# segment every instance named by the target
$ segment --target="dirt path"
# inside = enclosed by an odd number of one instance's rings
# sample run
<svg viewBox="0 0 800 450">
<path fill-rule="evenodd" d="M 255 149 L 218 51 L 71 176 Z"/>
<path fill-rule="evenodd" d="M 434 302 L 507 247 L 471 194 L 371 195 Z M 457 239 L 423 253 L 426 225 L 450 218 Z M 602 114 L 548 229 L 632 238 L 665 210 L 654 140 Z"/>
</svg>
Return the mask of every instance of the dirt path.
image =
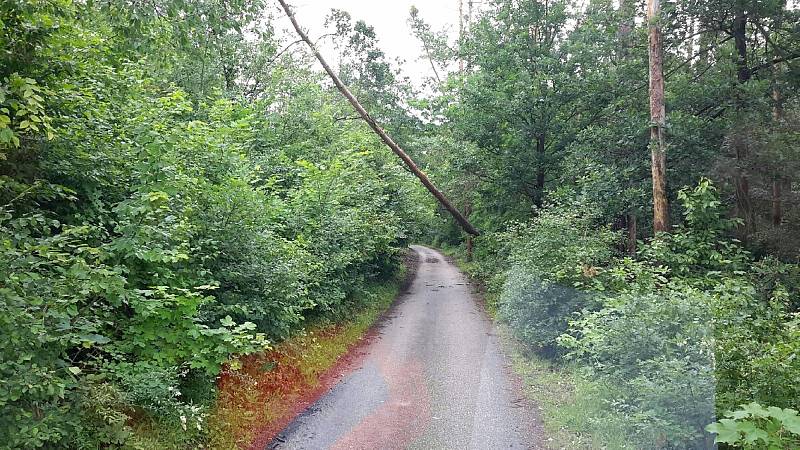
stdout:
<svg viewBox="0 0 800 450">
<path fill-rule="evenodd" d="M 465 276 L 437 252 L 424 247 L 414 246 L 413 250 L 420 254 L 420 265 L 415 279 L 381 327 L 378 337 L 365 348 L 356 368 L 348 374 L 324 396 L 290 424 L 268 448 L 289 449 L 463 449 L 540 448 L 541 434 L 502 353 L 493 325 L 475 299 Z"/>
</svg>

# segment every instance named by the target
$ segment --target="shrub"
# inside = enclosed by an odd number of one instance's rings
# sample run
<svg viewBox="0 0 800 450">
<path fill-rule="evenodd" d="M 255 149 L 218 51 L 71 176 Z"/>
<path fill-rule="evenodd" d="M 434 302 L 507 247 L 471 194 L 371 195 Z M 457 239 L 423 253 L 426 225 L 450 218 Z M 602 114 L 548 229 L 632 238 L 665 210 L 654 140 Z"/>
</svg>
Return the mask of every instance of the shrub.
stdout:
<svg viewBox="0 0 800 450">
<path fill-rule="evenodd" d="M 600 266 L 605 264 L 614 256 L 613 245 L 617 238 L 616 234 L 606 229 L 595 229 L 593 216 L 584 208 L 569 205 L 545 209 L 531 224 L 514 230 L 504 289 L 499 300 L 499 313 L 501 318 L 509 323 L 526 343 L 551 353 L 557 350 L 556 338 L 567 330 L 569 320 L 573 314 L 585 308 L 594 308 L 597 304 L 589 292 L 602 287 Z"/>
<path fill-rule="evenodd" d="M 147 367 L 163 369 L 184 365 L 202 370 L 213 377 L 233 354 L 251 352 L 263 347 L 264 338 L 254 333 L 254 324 L 237 325 L 230 318 L 213 327 L 202 323 L 199 316 L 199 305 L 214 301 L 212 297 L 187 290 L 158 287 L 147 290 L 129 288 L 124 266 L 115 265 L 109 250 L 117 248 L 102 241 L 103 231 L 91 226 L 65 226 L 36 214 L 15 218 L 0 208 L 0 279 L 6 280 L 0 290 L 0 303 L 4 312 L 0 319 L 0 330 L 4 337 L 0 345 L 0 434 L 11 437 L 10 447 L 36 447 L 65 445 L 80 436 L 83 442 L 116 443 L 127 434 L 123 418 L 125 405 L 149 407 L 151 403 L 121 402 L 113 386 L 106 386 L 111 367 L 143 363 Z"/>
<path fill-rule="evenodd" d="M 629 438 L 642 446 L 657 444 L 659 448 L 703 448 L 706 438 L 702 430 L 714 417 L 715 382 L 714 369 L 714 332 L 710 321 L 713 299 L 706 292 L 687 286 L 671 285 L 660 292 L 647 294 L 627 293 L 607 297 L 601 310 L 584 313 L 571 323 L 570 334 L 561 337 L 560 343 L 570 350 L 569 357 L 590 364 L 592 377 L 601 379 L 616 388 L 609 391 L 608 406 L 628 419 Z"/>
<path fill-rule="evenodd" d="M 797 320 L 789 314 L 792 302 L 784 285 L 785 271 L 773 263 L 761 263 L 753 273 L 747 273 L 750 256 L 724 234 L 733 225 L 723 217 L 715 188 L 704 179 L 695 189 L 684 189 L 681 194 L 686 220 L 683 225 L 643 246 L 638 261 L 617 261 L 603 271 L 602 308 L 582 311 L 558 342 L 569 350 L 570 358 L 590 367 L 590 376 L 614 387 L 608 390 L 607 408 L 628 419 L 630 437 L 641 446 L 654 445 L 667 448 L 701 448 L 708 445 L 704 426 L 713 420 L 715 411 L 751 400 L 770 401 L 781 406 L 795 406 L 798 396 L 796 378 L 800 370 L 795 357 L 798 350 Z"/>
<path fill-rule="evenodd" d="M 800 417 L 795 409 L 783 409 L 776 407 L 764 407 L 757 403 L 753 402 L 745 405 L 741 405 L 740 409 L 726 414 L 727 418 L 723 419 L 708 426 L 707 430 L 715 435 L 715 442 L 727 444 L 739 448 L 756 450 L 765 449 L 781 449 L 800 448 Z"/>
</svg>

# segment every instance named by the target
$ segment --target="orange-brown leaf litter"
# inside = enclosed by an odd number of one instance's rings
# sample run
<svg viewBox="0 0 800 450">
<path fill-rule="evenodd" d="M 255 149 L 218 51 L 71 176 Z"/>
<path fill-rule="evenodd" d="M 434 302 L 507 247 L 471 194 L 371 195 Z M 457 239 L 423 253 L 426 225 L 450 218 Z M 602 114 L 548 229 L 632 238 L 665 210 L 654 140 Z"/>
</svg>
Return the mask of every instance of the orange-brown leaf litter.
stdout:
<svg viewBox="0 0 800 450">
<path fill-rule="evenodd" d="M 277 345 L 269 351 L 240 358 L 240 370 L 224 370 L 218 381 L 219 396 L 209 418 L 210 448 L 231 449 L 262 449 L 299 414 L 318 399 L 357 365 L 363 354 L 360 350 L 376 335 L 375 323 L 397 295 L 398 285 L 377 287 L 375 298 L 365 309 L 355 315 L 353 320 L 343 324 L 326 324 L 313 327 Z M 414 266 L 409 264 L 410 273 Z"/>
</svg>

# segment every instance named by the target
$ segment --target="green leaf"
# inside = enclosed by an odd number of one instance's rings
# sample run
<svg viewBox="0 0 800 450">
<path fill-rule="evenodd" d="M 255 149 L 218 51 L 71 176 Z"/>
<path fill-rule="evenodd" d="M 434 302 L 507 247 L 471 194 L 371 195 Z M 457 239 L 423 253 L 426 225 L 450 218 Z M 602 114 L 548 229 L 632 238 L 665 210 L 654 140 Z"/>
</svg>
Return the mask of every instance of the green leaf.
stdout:
<svg viewBox="0 0 800 450">
<path fill-rule="evenodd" d="M 798 412 L 792 409 L 784 409 L 778 414 L 773 414 L 773 418 L 774 417 L 781 421 L 783 428 L 792 433 L 800 436 L 800 416 L 798 416 Z"/>
<path fill-rule="evenodd" d="M 738 423 L 738 430 L 744 434 L 744 441 L 748 443 L 752 444 L 759 440 L 763 440 L 764 442 L 768 442 L 769 434 L 765 431 L 759 428 L 758 428 L 756 424 L 750 421 L 742 421 Z"/>
<path fill-rule="evenodd" d="M 755 402 L 750 402 L 752 403 L 746 405 L 742 405 L 742 409 L 750 414 L 755 418 L 765 418 L 770 417 L 770 412 L 765 408 L 759 404 Z"/>
<path fill-rule="evenodd" d="M 104 336 L 97 334 L 87 334 L 79 336 L 82 342 L 83 340 L 84 345 L 88 344 L 93 345 L 100 345 L 109 343 L 111 340 Z"/>
<path fill-rule="evenodd" d="M 716 434 L 715 443 L 719 443 L 736 444 L 740 439 L 739 425 L 735 420 L 729 419 L 721 419 L 719 422 L 711 424 L 706 427 L 706 431 Z"/>
</svg>

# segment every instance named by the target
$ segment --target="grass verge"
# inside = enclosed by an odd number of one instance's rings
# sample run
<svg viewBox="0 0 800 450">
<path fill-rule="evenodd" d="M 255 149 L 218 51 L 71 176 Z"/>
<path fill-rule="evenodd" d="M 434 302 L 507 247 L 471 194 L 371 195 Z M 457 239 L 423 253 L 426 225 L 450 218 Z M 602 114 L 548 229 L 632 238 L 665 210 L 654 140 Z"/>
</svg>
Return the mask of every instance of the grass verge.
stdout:
<svg viewBox="0 0 800 450">
<path fill-rule="evenodd" d="M 554 449 L 621 449 L 632 448 L 626 442 L 627 433 L 624 418 L 612 413 L 604 406 L 608 398 L 609 387 L 590 379 L 581 373 L 580 368 L 556 363 L 546 359 L 528 349 L 513 336 L 508 328 L 499 325 L 501 338 L 511 360 L 513 370 L 521 377 L 525 396 L 539 409 L 545 432 L 547 448 Z"/>
<path fill-rule="evenodd" d="M 524 394 L 539 410 L 545 433 L 546 447 L 552 449 L 623 449 L 632 447 L 625 444 L 626 431 L 624 418 L 610 413 L 604 406 L 607 401 L 610 387 L 602 385 L 582 374 L 580 368 L 555 362 L 542 357 L 517 340 L 510 329 L 498 321 L 496 316 L 499 293 L 486 289 L 486 281 L 479 276 L 476 263 L 467 260 L 463 247 L 442 246 L 440 250 L 463 272 L 467 274 L 482 294 L 488 312 L 497 324 L 503 345 L 511 360 L 513 370 L 523 381 Z"/>
<path fill-rule="evenodd" d="M 217 382 L 208 379 L 191 385 L 199 392 L 192 392 L 191 398 L 203 405 L 210 405 L 201 431 L 187 427 L 176 419 L 159 418 L 149 414 L 140 414 L 130 423 L 132 434 L 124 448 L 134 450 L 181 450 L 189 448 L 200 448 L 230 450 L 237 449 L 262 448 L 313 400 L 324 393 L 336 380 L 336 376 L 348 366 L 347 356 L 353 348 L 362 343 L 370 328 L 391 305 L 401 289 L 412 280 L 417 263 L 415 253 L 408 251 L 404 263 L 392 279 L 367 284 L 349 302 L 350 306 L 325 318 L 318 319 L 268 351 L 243 357 L 236 361 L 237 370 L 224 370 Z"/>
<path fill-rule="evenodd" d="M 218 400 L 210 415 L 208 423 L 210 434 L 209 447 L 220 449 L 251 448 L 263 446 L 293 418 L 300 404 L 310 402 L 324 390 L 324 378 L 348 351 L 361 342 L 366 333 L 397 296 L 406 274 L 402 273 L 392 282 L 377 283 L 366 287 L 360 297 L 354 301 L 356 305 L 345 323 L 322 323 L 309 327 L 265 353 L 247 356 L 241 359 L 241 369 L 224 373 L 219 384 Z"/>
</svg>

